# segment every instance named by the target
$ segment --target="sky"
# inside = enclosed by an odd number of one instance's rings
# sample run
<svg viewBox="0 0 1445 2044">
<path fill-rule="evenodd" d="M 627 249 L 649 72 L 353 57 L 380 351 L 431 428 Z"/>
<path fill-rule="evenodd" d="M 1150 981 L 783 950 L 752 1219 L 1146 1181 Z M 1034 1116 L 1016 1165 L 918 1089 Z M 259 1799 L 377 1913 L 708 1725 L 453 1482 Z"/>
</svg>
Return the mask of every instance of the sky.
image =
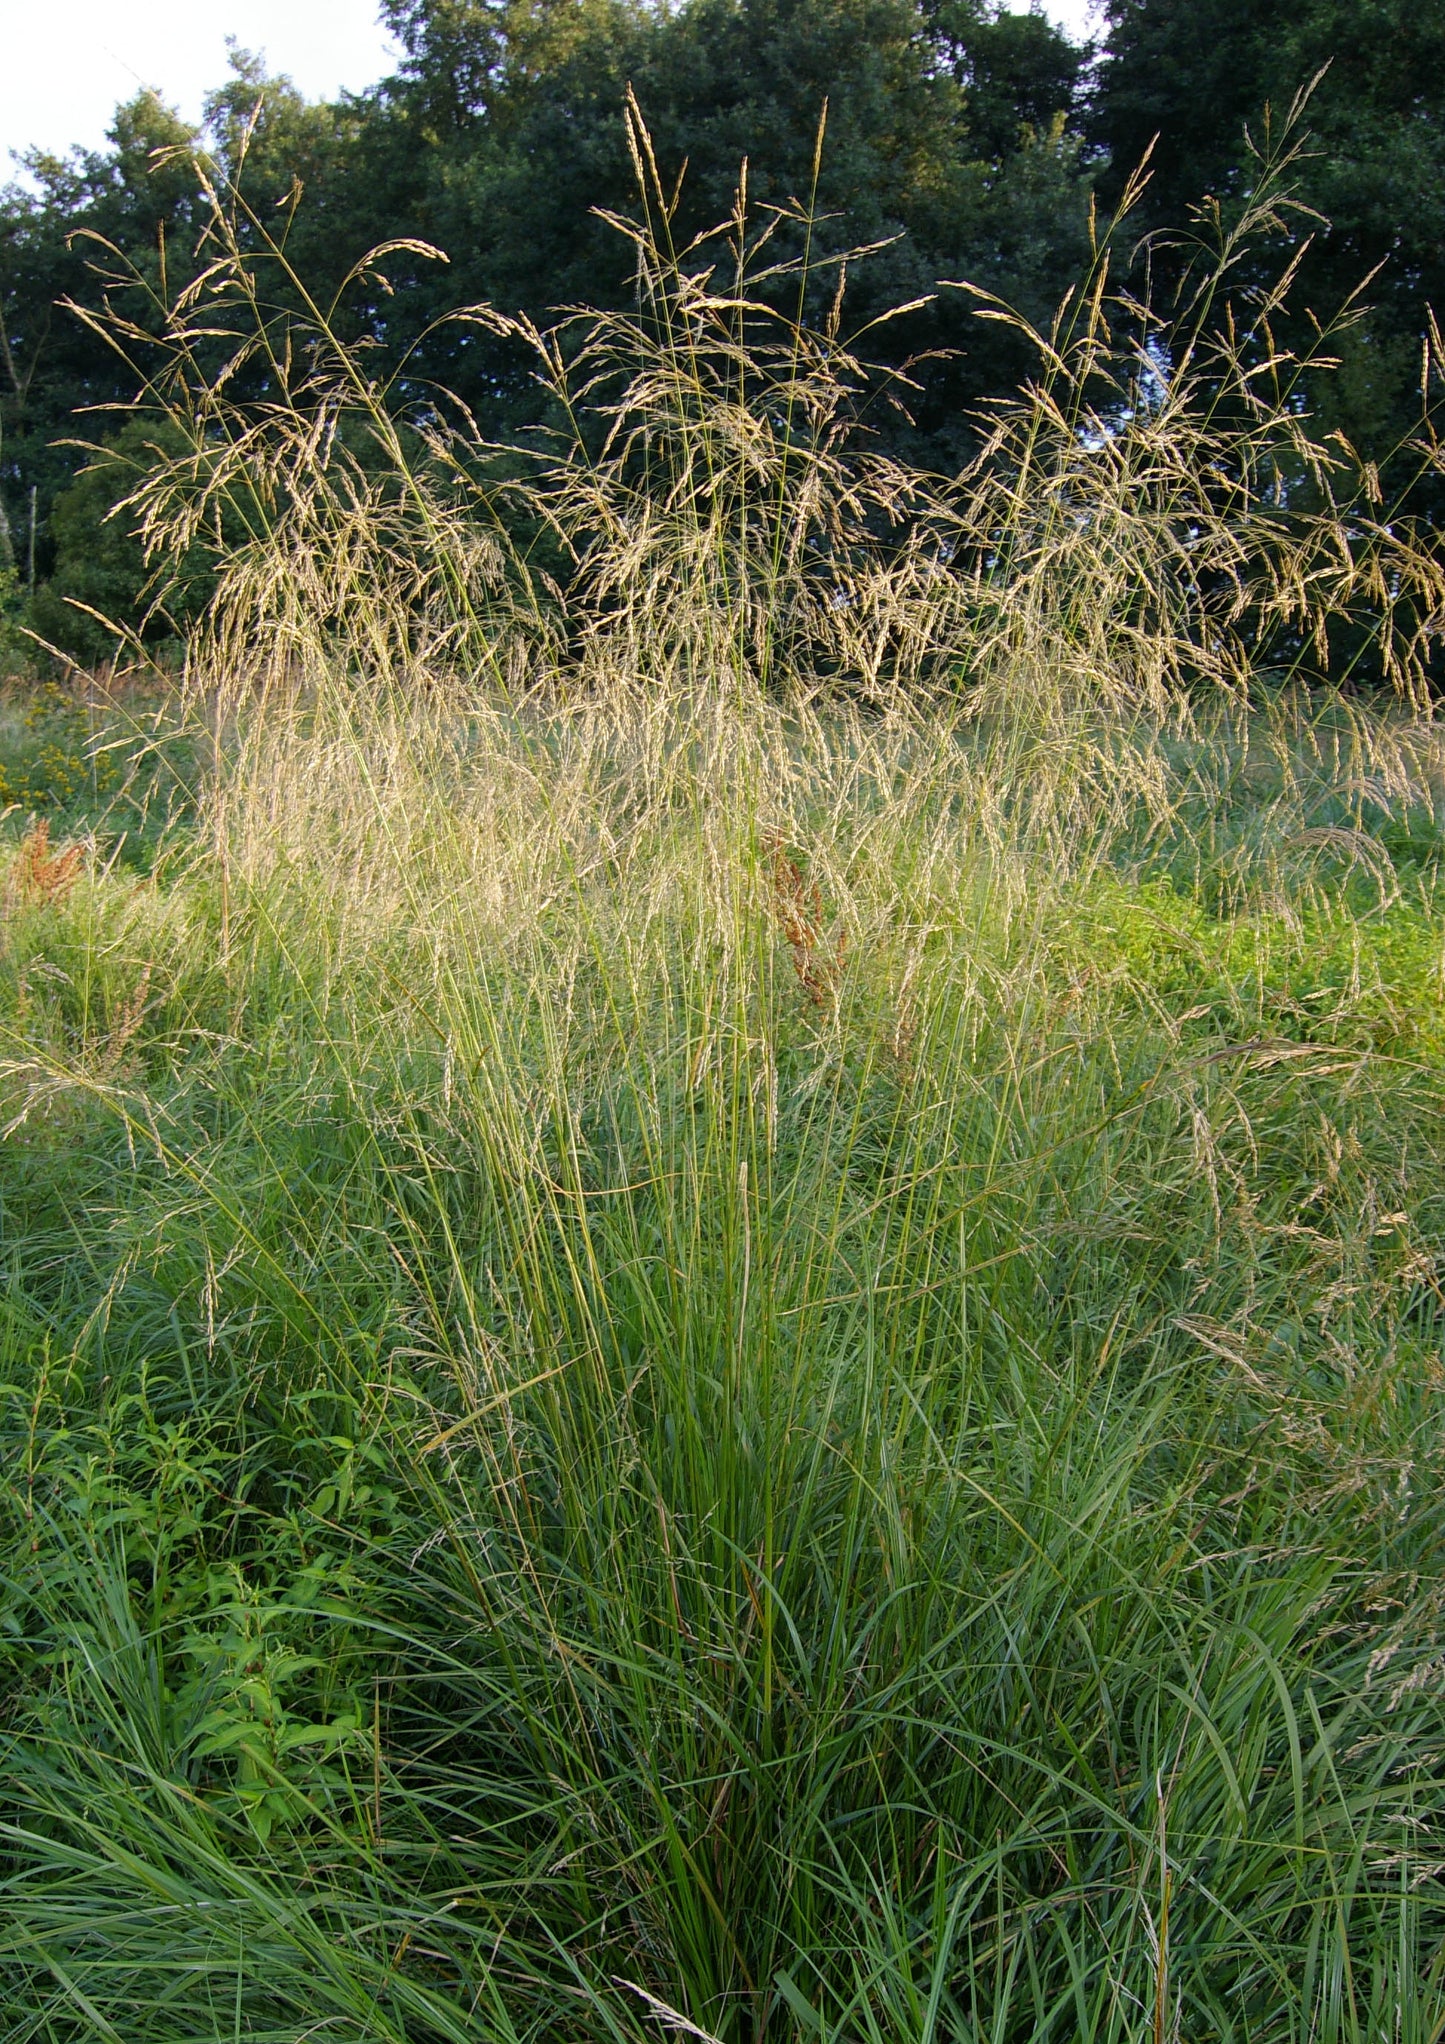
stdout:
<svg viewBox="0 0 1445 2044">
<path fill-rule="evenodd" d="M 115 106 L 147 86 L 189 118 L 198 119 L 203 95 L 227 76 L 225 37 L 231 33 L 243 47 L 264 53 L 271 72 L 284 72 L 310 98 L 330 97 L 343 88 L 362 90 L 394 68 L 394 47 L 377 22 L 378 0 L 0 0 L 0 183 L 15 173 L 11 154 L 33 146 L 62 155 L 73 145 L 100 148 Z M 1090 0 L 1048 0 L 1045 11 L 1076 35 L 1087 29 Z M 1008 0 L 1022 11 L 1028 0 Z"/>
</svg>

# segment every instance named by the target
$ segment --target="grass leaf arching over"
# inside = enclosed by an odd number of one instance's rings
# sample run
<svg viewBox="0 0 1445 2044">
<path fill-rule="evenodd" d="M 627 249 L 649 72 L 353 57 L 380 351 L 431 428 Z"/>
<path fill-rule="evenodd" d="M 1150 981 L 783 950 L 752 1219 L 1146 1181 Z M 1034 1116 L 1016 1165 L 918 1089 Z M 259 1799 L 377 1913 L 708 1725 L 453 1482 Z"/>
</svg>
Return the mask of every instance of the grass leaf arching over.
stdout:
<svg viewBox="0 0 1445 2044">
<path fill-rule="evenodd" d="M 869 445 L 865 351 L 814 311 L 804 208 L 674 252 L 667 191 L 638 122 L 640 310 L 523 332 L 554 400 L 552 435 L 506 451 L 352 346 L 237 196 L 217 192 L 215 269 L 196 298 L 124 333 L 190 453 L 163 460 L 135 498 L 159 563 L 214 534 L 220 593 L 190 670 L 203 776 L 194 819 L 144 873 L 64 824 L 15 852 L 0 947 L 0 1422 L 6 1431 L 0 1619 L 0 2008 L 17 2040 L 587 2038 L 887 2040 L 1439 2039 L 1445 2016 L 1441 1874 L 1442 1495 L 1440 742 L 1426 702 L 1439 563 L 1293 409 L 1265 304 L 1224 321 L 1233 241 L 1169 330 L 1115 289 L 1113 242 L 1042 348 L 1038 388 L 996 419 L 964 478 L 919 477 Z M 1402 696 L 1388 707 L 1304 686 L 1328 643 Z M 1251 222 L 1283 204 L 1284 145 Z"/>
</svg>

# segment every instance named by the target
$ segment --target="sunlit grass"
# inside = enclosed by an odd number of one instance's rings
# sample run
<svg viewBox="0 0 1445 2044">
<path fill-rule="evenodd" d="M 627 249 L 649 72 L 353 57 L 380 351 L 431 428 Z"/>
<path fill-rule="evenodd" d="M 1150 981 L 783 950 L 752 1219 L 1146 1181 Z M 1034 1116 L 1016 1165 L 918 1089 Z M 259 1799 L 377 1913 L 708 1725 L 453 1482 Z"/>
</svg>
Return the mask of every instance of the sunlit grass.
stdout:
<svg viewBox="0 0 1445 2044">
<path fill-rule="evenodd" d="M 148 891 L 112 873 L 10 915 L 6 959 L 10 1735 L 8 1992 L 39 2034 L 201 2035 L 463 2036 L 503 2028 L 649 2034 L 649 1994 L 715 2035 L 1137 2036 L 1215 2034 L 1433 2037 L 1442 2013 L 1434 1874 L 1440 1599 L 1438 900 L 1431 879 L 1379 906 L 1343 856 L 1298 893 L 1227 916 L 1114 860 L 1074 878 L 979 842 L 966 751 L 936 725 L 757 714 L 750 728 L 579 712 L 544 730 L 470 729 L 453 749 L 431 715 L 267 737 L 215 820 L 229 851 L 195 851 Z M 775 845 L 811 892 L 802 930 Z"/>
<path fill-rule="evenodd" d="M 219 194 L 214 303 L 167 308 L 152 396 L 191 442 L 140 493 L 158 559 L 212 529 L 228 551 L 174 716 L 121 735 L 122 788 L 175 764 L 173 821 L 131 856 L 124 814 L 70 800 L 14 819 L 0 891 L 0 1395 L 6 1469 L 0 1609 L 0 2007 L 16 2040 L 648 2038 L 998 2044 L 1038 2040 L 1439 2040 L 1445 2021 L 1441 1864 L 1442 1448 L 1441 750 L 1426 698 L 1439 567 L 1430 539 L 1379 518 L 1241 341 L 1141 416 L 1089 411 L 1105 372 L 1129 386 L 1108 251 L 973 475 L 950 484 L 849 452 L 859 358 L 677 251 L 639 124 L 641 314 L 530 336 L 564 424 L 496 481 L 476 432 L 405 420 L 311 306 L 283 355 L 260 278 L 284 273 L 284 248 Z M 1303 683 L 1312 647 L 1337 630 L 1398 694 L 1368 703 Z M 205 371 L 190 322 L 236 318 L 237 357 Z M 497 511 L 507 492 L 551 539 L 547 575 Z M 744 284 L 760 255 L 740 206 L 731 245 Z M 1273 485 L 1291 462 L 1316 494 L 1296 512 Z"/>
</svg>

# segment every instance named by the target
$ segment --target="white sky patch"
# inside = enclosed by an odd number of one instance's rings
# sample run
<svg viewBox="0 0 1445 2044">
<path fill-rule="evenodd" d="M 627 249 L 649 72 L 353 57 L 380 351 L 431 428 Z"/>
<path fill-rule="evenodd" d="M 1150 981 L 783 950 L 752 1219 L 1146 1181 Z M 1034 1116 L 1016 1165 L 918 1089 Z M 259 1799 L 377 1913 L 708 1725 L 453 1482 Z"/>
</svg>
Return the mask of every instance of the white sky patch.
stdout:
<svg viewBox="0 0 1445 2044">
<path fill-rule="evenodd" d="M 227 78 L 226 36 L 234 35 L 242 47 L 263 53 L 271 72 L 288 74 L 309 99 L 332 97 L 342 89 L 363 90 L 395 68 L 397 50 L 378 23 L 378 0 L 0 0 L 0 184 L 17 172 L 11 155 L 35 146 L 62 156 L 75 144 L 98 150 L 117 105 L 147 86 L 192 121 L 199 118 L 204 94 Z M 1093 31 L 1094 0 L 1049 0 L 1044 12 L 1078 38 Z M 1026 11 L 1030 0 L 1007 0 L 1014 11 Z"/>
<path fill-rule="evenodd" d="M 0 0 L 0 183 L 15 173 L 11 154 L 35 146 L 62 156 L 73 145 L 101 148 L 116 106 L 147 86 L 189 119 L 198 121 L 205 93 L 225 82 L 228 72 L 226 37 L 233 34 L 242 47 L 264 53 L 270 72 L 288 74 L 309 99 L 334 97 L 341 89 L 362 90 L 395 68 L 396 49 L 378 23 L 378 0 L 190 0 Z"/>
</svg>

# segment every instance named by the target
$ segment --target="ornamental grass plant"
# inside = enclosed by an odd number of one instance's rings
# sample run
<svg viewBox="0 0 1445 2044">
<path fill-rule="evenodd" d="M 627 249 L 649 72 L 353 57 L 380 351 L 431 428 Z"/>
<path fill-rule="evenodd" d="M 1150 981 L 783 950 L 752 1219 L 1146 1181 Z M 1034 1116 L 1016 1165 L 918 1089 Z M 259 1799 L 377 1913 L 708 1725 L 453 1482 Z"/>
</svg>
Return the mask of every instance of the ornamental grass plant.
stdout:
<svg viewBox="0 0 1445 2044">
<path fill-rule="evenodd" d="M 212 535 L 219 593 L 186 676 L 203 774 L 194 819 L 138 874 L 97 835 L 61 890 L 9 889 L 0 959 L 3 1502 L 0 2009 L 13 2040 L 823 2040 L 1436 2042 L 1445 2031 L 1441 1683 L 1445 1684 L 1441 744 L 1428 702 L 1442 587 L 1434 542 L 1381 507 L 1344 447 L 1315 445 L 1270 332 L 1274 294 L 1222 315 L 1244 240 L 1287 222 L 1288 139 L 1166 324 L 1116 281 L 1119 228 L 1041 348 L 1038 386 L 993 420 L 965 477 L 918 476 L 865 437 L 879 386 L 832 279 L 821 304 L 806 205 L 674 250 L 670 198 L 637 119 L 639 310 L 508 329 L 550 394 L 549 431 L 503 450 L 438 394 L 380 378 L 236 194 L 215 190 L 215 267 L 158 328 L 116 304 L 116 330 L 189 452 L 162 455 L 134 501 L 159 567 Z"/>
</svg>

